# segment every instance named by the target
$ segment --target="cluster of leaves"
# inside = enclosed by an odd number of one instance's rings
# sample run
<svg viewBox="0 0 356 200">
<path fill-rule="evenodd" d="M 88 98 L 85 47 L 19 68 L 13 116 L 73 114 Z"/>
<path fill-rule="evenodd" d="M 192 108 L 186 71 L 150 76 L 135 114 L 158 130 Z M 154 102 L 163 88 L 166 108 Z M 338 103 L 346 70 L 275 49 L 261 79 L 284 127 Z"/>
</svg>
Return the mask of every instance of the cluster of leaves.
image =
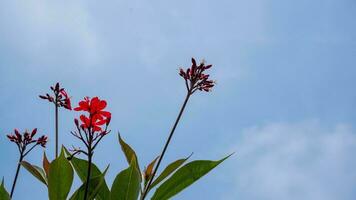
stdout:
<svg viewBox="0 0 356 200">
<path fill-rule="evenodd" d="M 68 157 L 70 154 L 65 147 L 63 147 L 60 156 L 51 162 L 48 161 L 46 154 L 43 155 L 42 167 L 37 166 L 25 161 L 20 162 L 28 171 L 48 188 L 48 196 L 50 200 L 83 200 L 87 175 L 88 161 L 75 157 L 69 160 Z M 143 189 L 147 184 L 147 179 L 151 174 L 157 158 L 149 164 L 143 172 L 141 172 L 136 154 L 132 148 L 119 136 L 119 143 L 128 163 L 128 167 L 117 174 L 110 189 L 105 179 L 105 176 L 109 168 L 109 165 L 102 171 L 92 162 L 92 172 L 90 180 L 88 199 L 107 200 L 136 200 L 142 195 Z M 184 165 L 189 157 L 176 160 L 167 166 L 153 182 L 148 191 L 158 186 L 151 199 L 154 200 L 163 200 L 171 198 L 192 184 L 218 165 L 229 157 L 228 156 L 218 161 L 198 160 L 190 162 Z M 73 194 L 69 197 L 74 177 L 74 170 L 83 183 Z M 0 200 L 10 200 L 10 197 L 5 188 L 2 181 L 0 189 Z"/>
</svg>

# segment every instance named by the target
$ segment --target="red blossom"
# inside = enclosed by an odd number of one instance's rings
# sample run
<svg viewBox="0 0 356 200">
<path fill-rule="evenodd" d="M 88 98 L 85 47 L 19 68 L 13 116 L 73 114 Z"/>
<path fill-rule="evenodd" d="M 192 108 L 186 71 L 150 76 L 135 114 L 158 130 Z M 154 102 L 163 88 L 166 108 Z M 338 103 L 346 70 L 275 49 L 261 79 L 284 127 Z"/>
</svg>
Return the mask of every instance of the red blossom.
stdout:
<svg viewBox="0 0 356 200">
<path fill-rule="evenodd" d="M 85 143 L 88 148 L 95 148 L 101 139 L 103 137 L 111 131 L 107 129 L 109 124 L 111 120 L 111 113 L 104 110 L 107 106 L 107 102 L 96 97 L 91 98 L 86 97 L 81 101 L 79 102 L 78 107 L 74 108 L 75 111 L 82 111 L 86 113 L 80 115 L 79 119 L 74 119 L 74 122 L 77 128 L 77 131 L 72 131 L 71 134 Z M 79 152 L 84 152 L 81 150 L 75 150 L 73 155 Z M 88 149 L 88 152 L 90 152 L 94 149 Z"/>
<path fill-rule="evenodd" d="M 105 124 L 107 127 L 111 119 L 111 113 L 107 111 L 103 110 L 106 108 L 107 104 L 108 103 L 104 100 L 100 100 L 98 97 L 94 97 L 90 99 L 89 97 L 85 97 L 84 100 L 80 101 L 78 107 L 74 108 L 75 111 L 83 111 L 88 113 L 88 116 L 87 116 L 83 114 L 80 116 L 81 125 L 79 126 L 83 129 L 91 129 L 89 130 L 95 132 L 99 131 L 102 131 L 102 126 Z M 78 120 L 75 120 L 76 125 L 78 124 Z"/>
<path fill-rule="evenodd" d="M 107 103 L 105 100 L 101 100 L 97 97 L 93 97 L 91 100 L 89 97 L 85 97 L 84 100 L 79 102 L 79 106 L 73 109 L 76 111 L 86 111 L 88 112 L 92 115 L 98 115 L 97 117 L 100 119 L 109 118 L 111 117 L 111 113 L 107 111 L 104 111 L 107 105 Z"/>
<path fill-rule="evenodd" d="M 204 61 L 202 61 L 198 66 L 194 58 L 192 58 L 192 65 L 189 69 L 184 70 L 180 67 L 179 75 L 183 77 L 185 79 L 186 83 L 187 90 L 192 93 L 193 93 L 197 90 L 209 92 L 215 84 L 214 80 L 209 80 L 209 75 L 204 73 L 205 71 L 206 70 L 212 67 L 212 65 L 205 65 Z"/>
</svg>

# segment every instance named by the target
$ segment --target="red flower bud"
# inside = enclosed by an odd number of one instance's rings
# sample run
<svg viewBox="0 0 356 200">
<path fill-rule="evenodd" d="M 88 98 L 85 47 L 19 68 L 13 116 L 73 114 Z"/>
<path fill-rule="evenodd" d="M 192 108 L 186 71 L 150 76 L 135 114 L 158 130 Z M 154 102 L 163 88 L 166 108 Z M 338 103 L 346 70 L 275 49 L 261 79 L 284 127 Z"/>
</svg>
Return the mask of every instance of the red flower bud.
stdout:
<svg viewBox="0 0 356 200">
<path fill-rule="evenodd" d="M 45 146 L 47 142 L 47 137 L 45 135 L 41 136 L 39 139 L 38 137 L 37 144 L 39 144 L 43 147 L 45 147 Z"/>
<path fill-rule="evenodd" d="M 192 66 L 196 66 L 196 62 L 194 58 L 191 58 L 192 64 Z"/>
<path fill-rule="evenodd" d="M 108 126 L 109 125 L 111 120 L 111 116 L 107 118 L 106 121 L 106 126 Z"/>
<path fill-rule="evenodd" d="M 48 99 L 46 96 L 40 95 L 38 96 L 42 99 Z"/>
<path fill-rule="evenodd" d="M 58 81 L 55 86 L 55 91 L 58 92 L 59 92 L 59 88 L 60 86 Z"/>
<path fill-rule="evenodd" d="M 78 127 L 79 126 L 79 122 L 78 119 L 75 118 L 74 121 L 76 126 Z"/>
<path fill-rule="evenodd" d="M 37 132 L 37 128 L 33 129 L 33 130 L 31 134 L 31 137 L 32 139 L 33 135 L 34 137 Z"/>
</svg>

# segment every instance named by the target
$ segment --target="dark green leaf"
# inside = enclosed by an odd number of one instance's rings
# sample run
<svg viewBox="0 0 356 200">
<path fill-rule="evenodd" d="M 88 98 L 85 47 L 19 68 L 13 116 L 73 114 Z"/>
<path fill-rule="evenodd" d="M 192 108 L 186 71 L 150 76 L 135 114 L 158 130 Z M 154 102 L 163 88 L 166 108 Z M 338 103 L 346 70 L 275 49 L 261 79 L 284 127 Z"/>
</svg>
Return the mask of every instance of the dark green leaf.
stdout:
<svg viewBox="0 0 356 200">
<path fill-rule="evenodd" d="M 151 200 L 166 200 L 172 197 L 180 192 L 192 184 L 229 157 L 228 156 L 218 161 L 199 160 L 191 162 L 185 165 L 179 169 L 168 179 L 158 187 L 154 195 Z"/>
<path fill-rule="evenodd" d="M 65 157 L 63 147 L 60 156 L 57 158 L 50 164 L 48 180 L 48 185 L 49 199 L 52 200 L 64 200 L 66 199 L 71 188 L 71 187 L 73 180 L 73 170 L 69 162 Z"/>
<path fill-rule="evenodd" d="M 4 186 L 4 179 L 2 179 L 2 182 L 0 188 L 0 199 L 3 200 L 10 200 L 10 196 L 9 194 L 6 190 Z"/>
<path fill-rule="evenodd" d="M 29 163 L 25 161 L 23 161 L 22 160 L 21 165 L 35 177 L 39 180 L 46 185 L 48 184 L 47 178 L 45 174 L 44 170 L 37 166 L 33 165 L 32 165 Z"/>
<path fill-rule="evenodd" d="M 150 189 L 154 188 L 154 187 L 166 178 L 177 169 L 187 160 L 188 160 L 190 156 L 188 157 L 183 159 L 179 159 L 173 162 L 166 167 L 162 172 L 152 183 L 150 187 Z"/>
<path fill-rule="evenodd" d="M 140 184 L 141 176 L 137 169 L 136 162 L 134 159 L 133 160 L 128 168 L 120 172 L 116 177 L 113 183 L 111 190 L 111 200 L 136 200 L 138 197 L 140 190 Z"/>
<path fill-rule="evenodd" d="M 105 171 L 101 174 L 90 179 L 89 184 L 88 200 L 93 200 L 97 196 L 99 191 L 100 191 L 105 180 L 104 178 L 108 168 L 108 166 Z M 84 182 L 80 188 L 74 193 L 70 199 L 71 200 L 83 200 L 85 195 L 86 182 Z"/>
<path fill-rule="evenodd" d="M 70 162 L 72 165 L 77 174 L 84 184 L 87 178 L 88 162 L 89 161 L 81 159 L 74 157 L 70 160 Z M 105 180 L 105 178 L 103 183 L 104 184 L 102 184 L 97 196 L 96 197 L 97 200 L 108 200 L 110 197 L 110 191 Z M 101 175 L 102 173 L 96 165 L 92 163 L 91 168 L 91 176 L 94 177 Z M 69 152 L 65 149 L 67 155 L 69 155 Z"/>
</svg>

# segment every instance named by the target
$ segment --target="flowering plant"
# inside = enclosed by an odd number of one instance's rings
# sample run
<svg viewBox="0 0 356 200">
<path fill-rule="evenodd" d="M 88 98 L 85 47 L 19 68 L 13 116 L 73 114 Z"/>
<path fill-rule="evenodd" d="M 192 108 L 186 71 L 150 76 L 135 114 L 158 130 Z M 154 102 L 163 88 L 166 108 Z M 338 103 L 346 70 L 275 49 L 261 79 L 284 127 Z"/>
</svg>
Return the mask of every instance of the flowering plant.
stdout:
<svg viewBox="0 0 356 200">
<path fill-rule="evenodd" d="M 78 118 L 74 119 L 75 130 L 71 131 L 72 135 L 81 141 L 84 148 L 76 147 L 68 149 L 63 146 L 59 155 L 58 152 L 58 108 L 62 107 L 72 111 L 71 100 L 64 88 L 58 83 L 51 87 L 54 95 L 40 95 L 41 99 L 47 100 L 55 105 L 55 157 L 54 161 L 49 161 L 45 153 L 43 156 L 42 167 L 37 166 L 23 160 L 29 152 L 39 145 L 45 148 L 47 141 L 47 136 L 42 136 L 37 139 L 33 138 L 37 132 L 37 128 L 30 132 L 26 131 L 21 135 L 17 129 L 13 134 L 7 135 L 8 139 L 17 145 L 20 155 L 17 169 L 10 195 L 5 188 L 3 181 L 0 187 L 0 200 L 7 200 L 12 199 L 19 171 L 22 166 L 47 187 L 49 200 L 56 200 L 138 200 L 146 200 L 149 192 L 156 188 L 155 192 L 150 196 L 150 200 L 168 200 L 191 185 L 230 156 L 217 161 L 203 160 L 197 160 L 184 164 L 191 156 L 176 160 L 168 165 L 157 175 L 172 138 L 189 100 L 196 91 L 210 92 L 216 83 L 208 77 L 207 71 L 213 65 L 206 65 L 204 61 L 199 64 L 192 58 L 192 65 L 185 70 L 181 68 L 178 74 L 184 79 L 187 92 L 182 106 L 160 154 L 141 170 L 139 160 L 133 148 L 118 134 L 118 141 L 128 163 L 128 167 L 117 174 L 110 188 L 104 178 L 109 167 L 102 171 L 93 162 L 94 151 L 105 136 L 110 133 L 109 127 L 111 120 L 111 112 L 107 111 L 107 101 L 97 97 L 86 97 L 80 101 L 74 111 L 81 112 Z M 75 171 L 82 183 L 73 193 L 69 195 L 71 190 Z M 84 154 L 84 158 L 79 158 L 79 154 Z"/>
</svg>

